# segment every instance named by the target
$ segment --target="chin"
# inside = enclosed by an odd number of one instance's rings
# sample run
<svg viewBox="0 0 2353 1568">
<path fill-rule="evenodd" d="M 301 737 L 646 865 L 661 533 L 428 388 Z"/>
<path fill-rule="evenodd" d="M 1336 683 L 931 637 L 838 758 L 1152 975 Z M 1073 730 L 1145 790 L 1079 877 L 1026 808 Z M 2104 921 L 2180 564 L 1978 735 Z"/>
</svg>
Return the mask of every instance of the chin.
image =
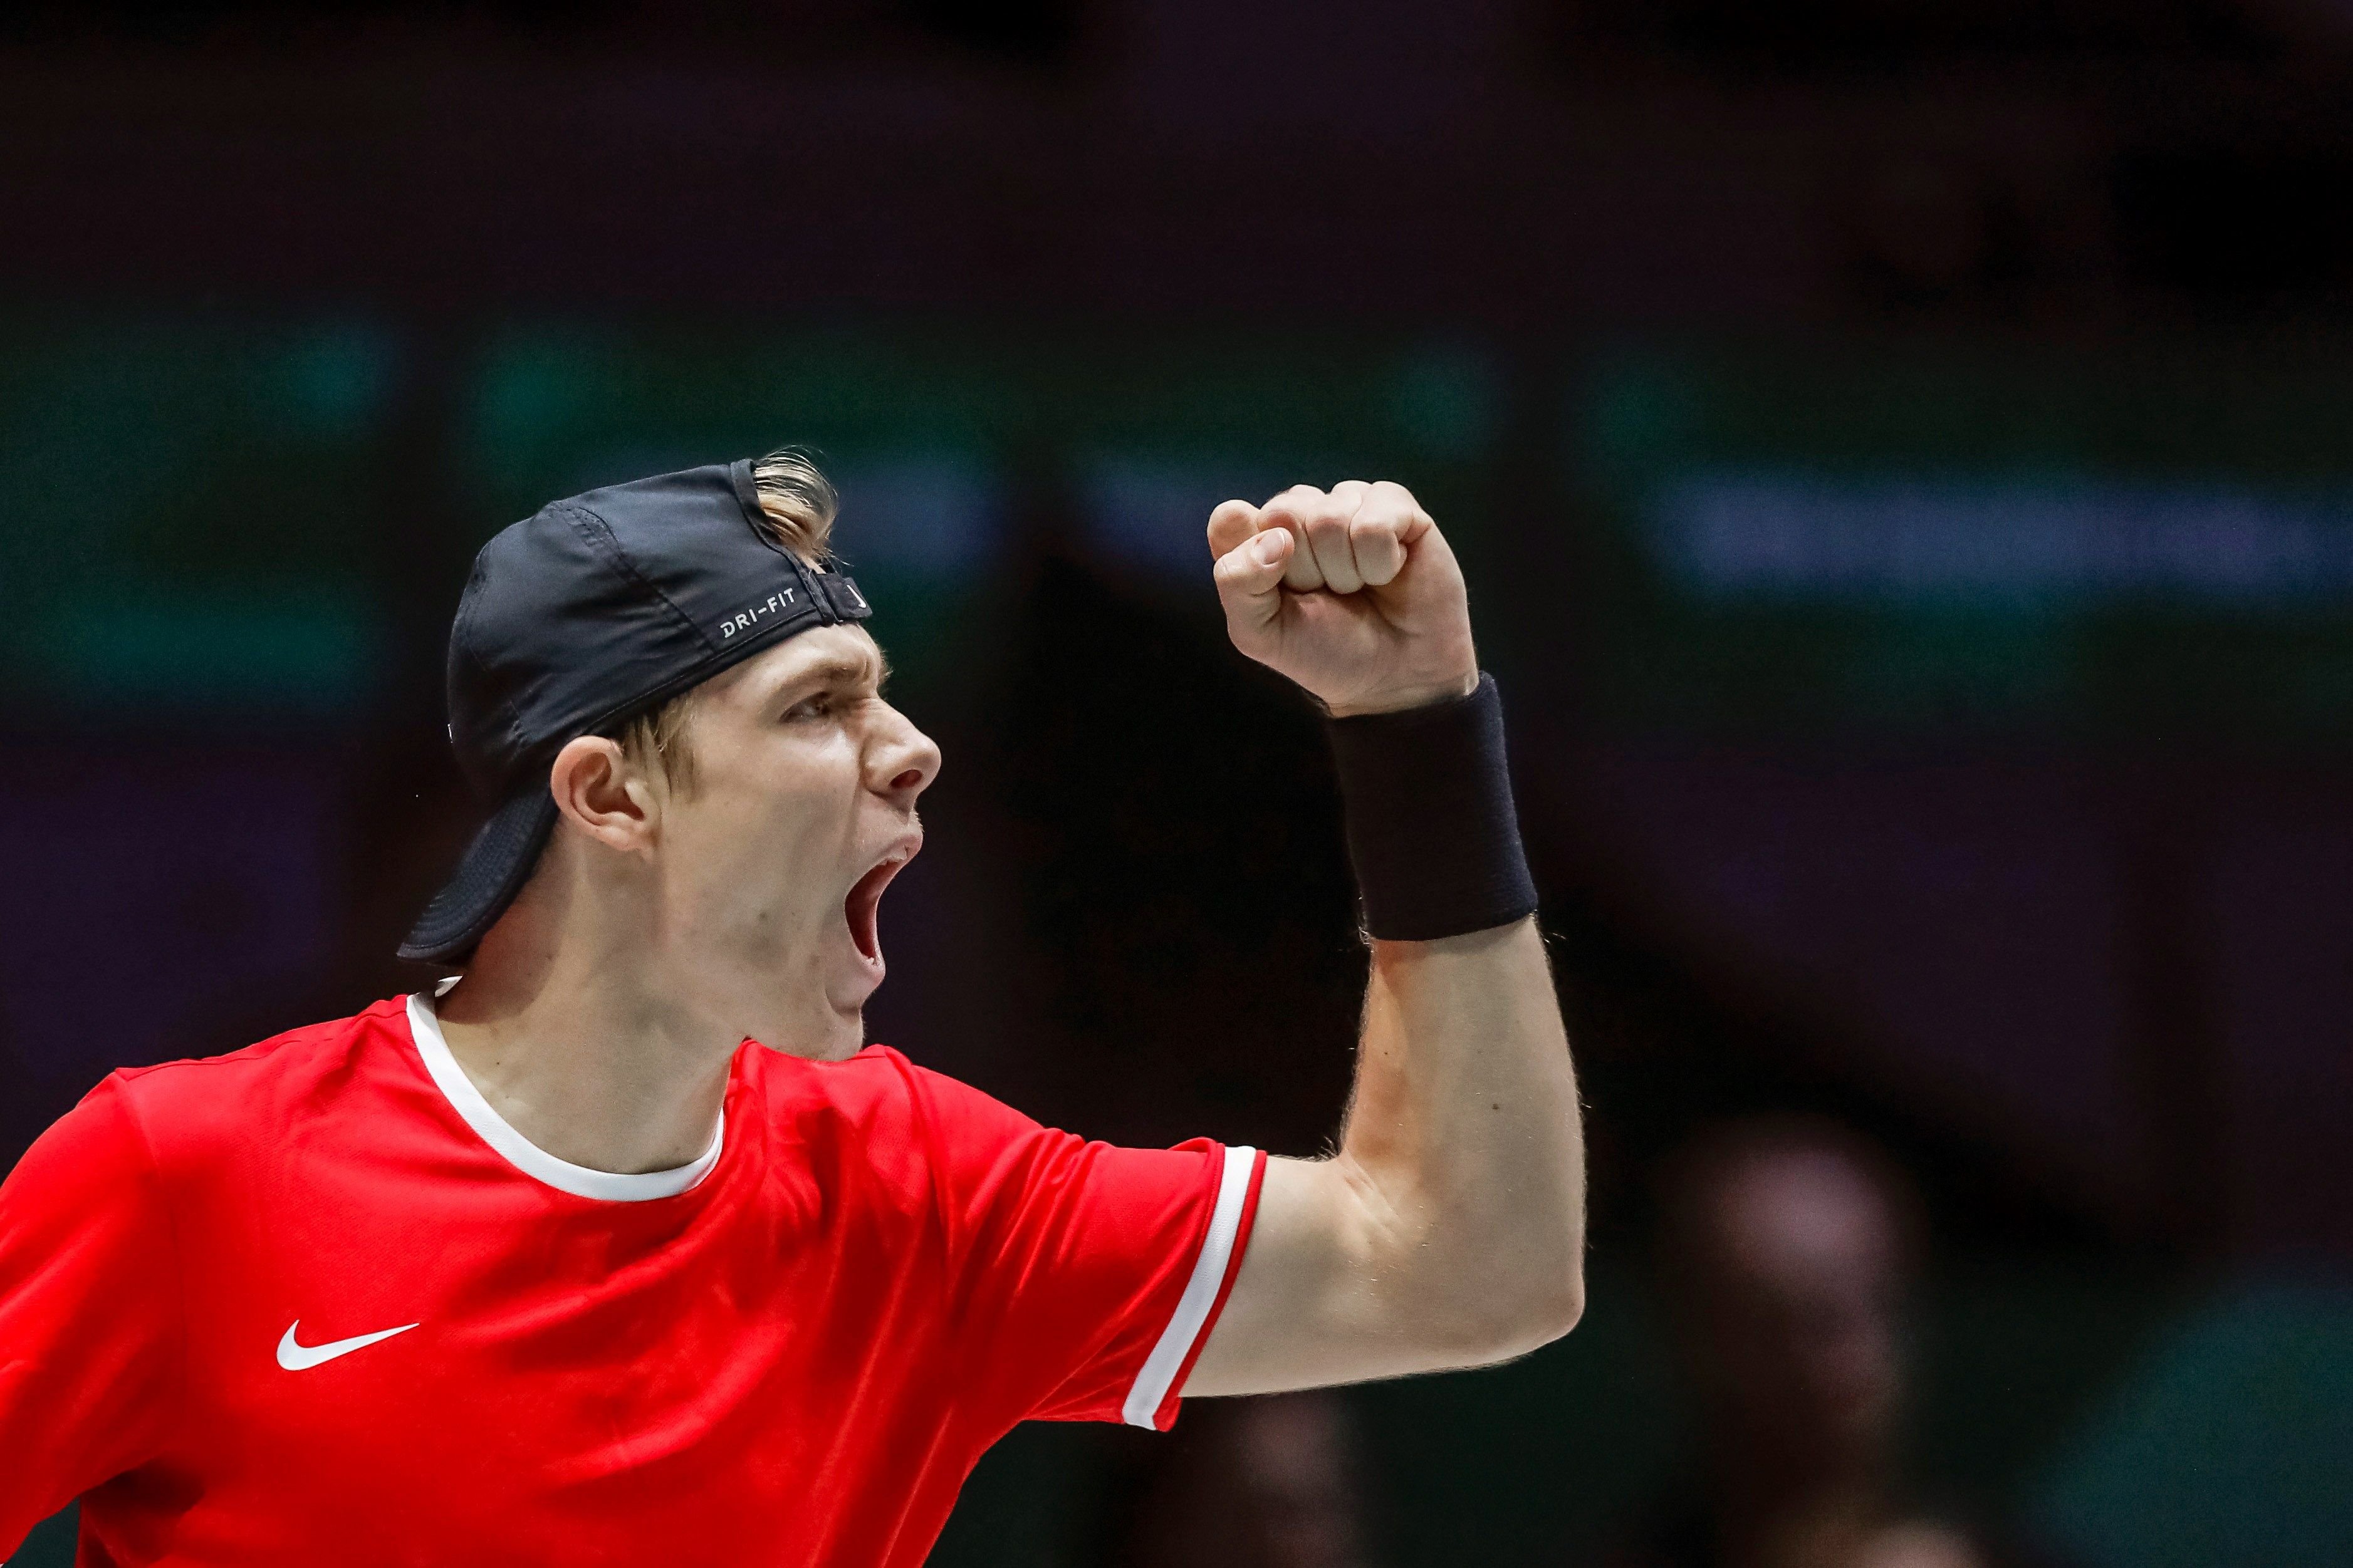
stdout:
<svg viewBox="0 0 2353 1568">
<path fill-rule="evenodd" d="M 770 1011 L 748 1038 L 766 1048 L 807 1060 L 840 1060 L 855 1054 L 865 1043 L 862 1004 L 845 1004 L 821 993 L 816 1007 L 802 1005 Z"/>
<path fill-rule="evenodd" d="M 828 1059 L 846 1059 L 863 1048 L 868 1042 L 861 1007 L 837 1019 L 835 1037 L 828 1044 Z"/>
<path fill-rule="evenodd" d="M 800 1053 L 820 1060 L 841 1060 L 856 1054 L 867 1043 L 862 1001 L 852 1003 L 832 1002 L 819 1018 L 812 1019 L 804 1034 L 809 1048 Z"/>
</svg>

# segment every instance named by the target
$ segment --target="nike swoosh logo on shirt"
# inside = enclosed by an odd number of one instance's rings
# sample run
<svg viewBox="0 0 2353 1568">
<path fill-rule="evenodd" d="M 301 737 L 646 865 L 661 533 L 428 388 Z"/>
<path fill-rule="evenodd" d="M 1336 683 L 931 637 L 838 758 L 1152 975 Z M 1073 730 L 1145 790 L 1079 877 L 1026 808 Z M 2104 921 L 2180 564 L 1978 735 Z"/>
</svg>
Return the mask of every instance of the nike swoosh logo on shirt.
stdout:
<svg viewBox="0 0 2353 1568">
<path fill-rule="evenodd" d="M 277 1360 L 281 1368 L 290 1371 L 302 1371 L 317 1366 L 419 1326 L 414 1323 L 309 1347 L 300 1344 L 296 1339 L 299 1319 L 286 1330 L 277 1348 Z"/>
</svg>

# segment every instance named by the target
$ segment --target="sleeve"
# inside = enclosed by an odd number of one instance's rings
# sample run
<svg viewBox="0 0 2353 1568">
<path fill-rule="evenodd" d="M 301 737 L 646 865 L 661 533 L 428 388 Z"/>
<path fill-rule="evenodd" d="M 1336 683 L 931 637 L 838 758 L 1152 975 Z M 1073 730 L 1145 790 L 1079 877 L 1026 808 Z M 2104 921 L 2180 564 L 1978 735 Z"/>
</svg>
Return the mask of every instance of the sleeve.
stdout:
<svg viewBox="0 0 2353 1568">
<path fill-rule="evenodd" d="M 1120 1148 L 1046 1128 L 969 1087 L 913 1068 L 927 1128 L 934 1182 L 949 1241 L 948 1317 L 965 1396 L 981 1402 L 984 1415 L 1008 1426 L 1023 1419 L 1102 1420 L 1166 1430 L 1175 1420 L 1183 1383 L 1221 1310 L 1248 1245 L 1265 1162 L 1260 1151 L 1197 1140 L 1166 1151 Z"/>
<path fill-rule="evenodd" d="M 33 1526 L 91 1488 L 138 1466 L 159 1447 L 177 1397 L 184 1359 L 174 1243 L 152 1160 L 119 1081 L 111 1078 L 39 1138 L 0 1185 L 0 1560 L 12 1553 Z"/>
</svg>

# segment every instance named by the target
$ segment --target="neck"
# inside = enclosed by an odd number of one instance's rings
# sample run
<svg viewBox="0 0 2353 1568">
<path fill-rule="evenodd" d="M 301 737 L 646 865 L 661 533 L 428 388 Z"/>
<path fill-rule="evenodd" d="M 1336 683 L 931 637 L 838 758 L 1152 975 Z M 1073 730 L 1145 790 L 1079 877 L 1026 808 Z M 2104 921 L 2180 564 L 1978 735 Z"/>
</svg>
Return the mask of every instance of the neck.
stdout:
<svg viewBox="0 0 2353 1568">
<path fill-rule="evenodd" d="M 671 1169 L 691 1163 L 706 1149 L 722 1111 L 730 1063 L 742 1037 L 723 1021 L 679 1001 L 693 988 L 661 984 L 648 971 L 643 944 L 618 939 L 606 942 L 574 928 L 560 939 L 520 908 L 487 936 L 463 983 L 440 1000 L 437 1008 L 449 1052 L 494 1110 L 517 1131 L 548 1154 L 594 1170 L 628 1173 Z"/>
</svg>

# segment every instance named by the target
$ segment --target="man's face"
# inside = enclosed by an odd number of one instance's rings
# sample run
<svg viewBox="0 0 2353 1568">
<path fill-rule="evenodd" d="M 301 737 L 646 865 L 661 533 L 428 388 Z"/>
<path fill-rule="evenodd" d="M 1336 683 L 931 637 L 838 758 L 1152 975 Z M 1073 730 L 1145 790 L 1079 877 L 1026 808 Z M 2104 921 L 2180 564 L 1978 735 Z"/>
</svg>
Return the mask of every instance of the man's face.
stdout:
<svg viewBox="0 0 2353 1568">
<path fill-rule="evenodd" d="M 665 945 L 682 955 L 703 993 L 695 1002 L 722 1011 L 730 1026 L 776 1049 L 824 1059 L 849 1056 L 864 1043 L 862 1007 L 884 976 L 877 910 L 884 887 L 922 845 L 915 802 L 939 771 L 939 749 L 880 695 L 886 665 L 864 629 L 838 624 L 797 634 L 703 686 L 686 733 L 695 759 L 693 787 L 665 792 L 659 842 Z"/>
</svg>

